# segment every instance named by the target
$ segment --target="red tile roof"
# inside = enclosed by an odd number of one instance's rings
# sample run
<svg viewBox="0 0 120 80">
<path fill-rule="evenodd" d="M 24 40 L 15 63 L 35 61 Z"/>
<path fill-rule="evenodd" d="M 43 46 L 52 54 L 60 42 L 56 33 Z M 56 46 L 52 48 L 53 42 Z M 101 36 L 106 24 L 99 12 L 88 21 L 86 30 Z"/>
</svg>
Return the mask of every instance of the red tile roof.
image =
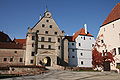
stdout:
<svg viewBox="0 0 120 80">
<path fill-rule="evenodd" d="M 23 49 L 23 45 L 22 44 L 18 44 L 10 42 L 0 42 L 0 49 Z"/>
<path fill-rule="evenodd" d="M 17 43 L 24 45 L 26 44 L 26 39 L 14 39 L 14 42 Z"/>
<path fill-rule="evenodd" d="M 112 10 L 106 19 L 103 23 L 102 26 L 107 24 L 118 19 L 120 19 L 120 3 L 118 3 Z"/>
<path fill-rule="evenodd" d="M 89 33 L 87 33 L 86 35 L 85 30 L 86 29 L 82 28 L 74 34 L 72 38 L 72 42 L 73 41 L 79 36 L 77 35 L 89 36 L 93 36 Z"/>
</svg>

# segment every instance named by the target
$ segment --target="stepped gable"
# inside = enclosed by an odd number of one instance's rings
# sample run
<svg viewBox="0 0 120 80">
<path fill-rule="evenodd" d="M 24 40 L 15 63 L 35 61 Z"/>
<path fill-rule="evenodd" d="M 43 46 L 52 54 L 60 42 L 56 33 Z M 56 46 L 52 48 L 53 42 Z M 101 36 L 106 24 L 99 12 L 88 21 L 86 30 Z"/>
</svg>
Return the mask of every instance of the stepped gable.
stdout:
<svg viewBox="0 0 120 80">
<path fill-rule="evenodd" d="M 106 19 L 103 23 L 102 26 L 103 26 L 113 21 L 120 19 L 120 3 L 118 3 L 112 10 Z"/>
<path fill-rule="evenodd" d="M 72 37 L 72 41 L 76 41 L 75 40 L 78 36 L 79 35 L 87 36 L 91 36 L 92 38 L 92 36 L 88 31 L 86 35 L 85 30 L 86 29 L 82 28 L 80 30 L 75 33 Z"/>
</svg>

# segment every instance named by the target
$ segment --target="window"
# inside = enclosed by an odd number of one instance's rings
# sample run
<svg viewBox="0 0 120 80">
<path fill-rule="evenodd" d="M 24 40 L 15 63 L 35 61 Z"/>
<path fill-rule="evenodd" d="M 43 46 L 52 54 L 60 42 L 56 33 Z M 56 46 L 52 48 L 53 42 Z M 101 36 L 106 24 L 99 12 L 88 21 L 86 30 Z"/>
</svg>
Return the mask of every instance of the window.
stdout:
<svg viewBox="0 0 120 80">
<path fill-rule="evenodd" d="M 105 33 L 105 29 L 104 27 L 104 31 Z"/>
<path fill-rule="evenodd" d="M 60 42 L 60 38 L 58 38 L 58 42 Z"/>
<path fill-rule="evenodd" d="M 72 49 L 72 52 L 74 52 L 74 49 Z"/>
<path fill-rule="evenodd" d="M 7 58 L 4 58 L 4 61 L 7 61 Z"/>
<path fill-rule="evenodd" d="M 120 46 L 118 49 L 118 53 L 120 56 Z"/>
<path fill-rule="evenodd" d="M 41 45 L 42 50 L 44 47 L 44 45 Z"/>
<path fill-rule="evenodd" d="M 92 47 L 94 47 L 94 44 L 92 44 Z"/>
<path fill-rule="evenodd" d="M 30 63 L 33 64 L 33 60 L 30 60 Z"/>
<path fill-rule="evenodd" d="M 72 56 L 72 58 L 75 58 L 75 56 Z"/>
<path fill-rule="evenodd" d="M 45 31 L 45 34 L 48 34 L 48 31 Z"/>
<path fill-rule="evenodd" d="M 120 39 L 120 32 L 119 34 L 119 41 Z"/>
<path fill-rule="evenodd" d="M 114 48 L 114 55 L 116 55 L 116 48 Z"/>
<path fill-rule="evenodd" d="M 46 22 L 49 22 L 49 20 L 46 20 Z"/>
<path fill-rule="evenodd" d="M 81 65 L 83 65 L 83 61 L 81 61 Z"/>
<path fill-rule="evenodd" d="M 107 49 L 106 52 L 107 54 Z"/>
<path fill-rule="evenodd" d="M 57 32 L 53 33 L 57 35 Z"/>
<path fill-rule="evenodd" d="M 45 24 L 42 24 L 42 27 L 45 27 Z"/>
<path fill-rule="evenodd" d="M 82 37 L 81 38 L 82 40 Z"/>
<path fill-rule="evenodd" d="M 35 56 L 35 52 L 33 52 L 32 51 L 31 56 Z"/>
<path fill-rule="evenodd" d="M 59 51 L 60 50 L 60 46 L 58 46 Z"/>
<path fill-rule="evenodd" d="M 52 28 L 52 25 L 48 26 L 51 28 Z"/>
<path fill-rule="evenodd" d="M 51 38 L 48 38 L 48 41 L 51 42 Z"/>
<path fill-rule="evenodd" d="M 20 58 L 19 62 L 23 62 L 23 58 Z"/>
<path fill-rule="evenodd" d="M 103 39 L 102 41 L 101 39 L 101 43 L 104 43 Z"/>
<path fill-rule="evenodd" d="M 14 53 L 17 53 L 17 51 L 14 51 Z"/>
<path fill-rule="evenodd" d="M 81 54 L 82 57 L 83 55 L 83 53 L 79 53 Z"/>
<path fill-rule="evenodd" d="M 114 25 L 113 23 L 113 27 L 114 29 Z"/>
<path fill-rule="evenodd" d="M 84 39 L 85 41 L 85 36 Z"/>
<path fill-rule="evenodd" d="M 34 47 L 34 43 L 32 43 L 32 47 Z"/>
<path fill-rule="evenodd" d="M 13 60 L 13 58 L 10 58 L 10 62 L 14 61 Z"/>
<path fill-rule="evenodd" d="M 41 37 L 41 41 L 44 41 L 44 37 Z"/>
<path fill-rule="evenodd" d="M 81 46 L 80 42 L 79 45 L 80 46 Z"/>
<path fill-rule="evenodd" d="M 51 49 L 51 45 L 48 45 L 48 49 Z"/>
<path fill-rule="evenodd" d="M 71 44 L 74 45 L 74 43 Z"/>
<path fill-rule="evenodd" d="M 35 40 L 35 36 L 32 36 L 32 40 Z"/>
<path fill-rule="evenodd" d="M 92 39 L 90 38 L 89 38 L 90 40 Z"/>
<path fill-rule="evenodd" d="M 39 31 L 40 30 L 35 31 L 38 33 Z"/>
</svg>

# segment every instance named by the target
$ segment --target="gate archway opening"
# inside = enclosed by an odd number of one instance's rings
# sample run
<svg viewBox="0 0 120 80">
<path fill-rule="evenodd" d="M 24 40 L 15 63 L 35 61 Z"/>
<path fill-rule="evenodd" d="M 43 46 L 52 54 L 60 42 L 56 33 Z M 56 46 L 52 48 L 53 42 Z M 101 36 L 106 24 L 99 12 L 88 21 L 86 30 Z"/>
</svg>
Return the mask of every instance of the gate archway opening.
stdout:
<svg viewBox="0 0 120 80">
<path fill-rule="evenodd" d="M 49 57 L 45 57 L 44 60 L 45 66 L 51 66 L 51 58 Z"/>
</svg>

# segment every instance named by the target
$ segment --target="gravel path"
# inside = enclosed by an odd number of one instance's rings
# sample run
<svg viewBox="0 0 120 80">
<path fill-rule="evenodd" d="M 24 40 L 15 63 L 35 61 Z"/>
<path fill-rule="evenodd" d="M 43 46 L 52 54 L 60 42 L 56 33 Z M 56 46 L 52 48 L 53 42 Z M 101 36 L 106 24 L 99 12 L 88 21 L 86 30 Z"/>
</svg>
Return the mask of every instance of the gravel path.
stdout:
<svg viewBox="0 0 120 80">
<path fill-rule="evenodd" d="M 28 76 L 16 77 L 12 78 L 2 79 L 3 80 L 120 80 L 120 74 L 107 72 L 82 72 L 68 71 L 64 71 L 52 70 L 49 72 L 44 74 L 32 76 Z"/>
</svg>

